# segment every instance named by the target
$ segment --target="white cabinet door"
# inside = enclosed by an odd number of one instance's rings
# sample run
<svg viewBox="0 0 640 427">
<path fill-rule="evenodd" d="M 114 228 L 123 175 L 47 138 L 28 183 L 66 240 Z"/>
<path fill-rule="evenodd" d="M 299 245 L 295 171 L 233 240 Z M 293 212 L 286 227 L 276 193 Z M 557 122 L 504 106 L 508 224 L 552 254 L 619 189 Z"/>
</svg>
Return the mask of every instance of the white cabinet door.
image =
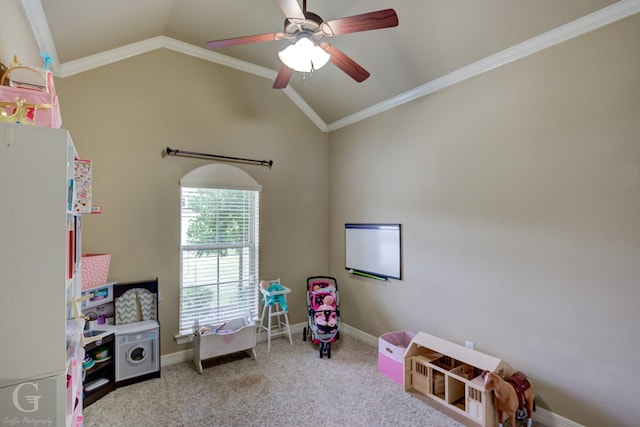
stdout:
<svg viewBox="0 0 640 427">
<path fill-rule="evenodd" d="M 24 125 L 0 124 L 0 337 L 3 348 L 0 366 L 0 387 L 19 383 L 29 378 L 40 378 L 54 376 L 64 371 L 66 362 L 65 327 L 67 300 L 66 292 L 69 236 L 67 229 L 67 204 L 69 157 L 75 150 L 66 130 L 42 128 Z"/>
</svg>

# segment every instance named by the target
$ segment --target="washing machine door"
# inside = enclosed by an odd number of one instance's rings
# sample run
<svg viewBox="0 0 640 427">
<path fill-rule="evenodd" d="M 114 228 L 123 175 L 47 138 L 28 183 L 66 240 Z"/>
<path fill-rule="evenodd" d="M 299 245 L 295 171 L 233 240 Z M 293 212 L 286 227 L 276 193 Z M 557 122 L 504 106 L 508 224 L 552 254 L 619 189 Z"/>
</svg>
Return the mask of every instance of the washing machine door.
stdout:
<svg viewBox="0 0 640 427">
<path fill-rule="evenodd" d="M 126 362 L 136 365 L 142 363 L 146 360 L 147 356 L 147 349 L 142 345 L 137 345 L 128 350 L 126 356 Z"/>
</svg>

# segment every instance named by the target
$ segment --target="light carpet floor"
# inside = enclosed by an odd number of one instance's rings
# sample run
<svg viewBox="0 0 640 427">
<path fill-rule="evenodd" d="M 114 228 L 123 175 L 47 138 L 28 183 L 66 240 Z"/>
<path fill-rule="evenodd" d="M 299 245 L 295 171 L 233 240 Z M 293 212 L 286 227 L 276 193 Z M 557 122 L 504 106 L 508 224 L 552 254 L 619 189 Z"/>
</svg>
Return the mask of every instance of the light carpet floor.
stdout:
<svg viewBox="0 0 640 427">
<path fill-rule="evenodd" d="M 266 342 L 259 342 L 256 347 L 257 359 L 237 355 L 210 360 L 203 363 L 204 373 L 199 375 L 190 361 L 164 367 L 159 378 L 119 388 L 83 410 L 87 427 L 138 426 L 395 426 L 431 426 L 438 427 L 461 426 L 457 422 L 405 392 L 401 386 L 377 371 L 377 348 L 348 335 L 341 334 L 340 339 L 332 344 L 332 354 L 330 359 L 319 357 L 317 345 L 302 341 L 302 334 L 294 334 L 292 346 L 283 336 L 272 340 L 270 353 L 266 349 Z"/>
</svg>

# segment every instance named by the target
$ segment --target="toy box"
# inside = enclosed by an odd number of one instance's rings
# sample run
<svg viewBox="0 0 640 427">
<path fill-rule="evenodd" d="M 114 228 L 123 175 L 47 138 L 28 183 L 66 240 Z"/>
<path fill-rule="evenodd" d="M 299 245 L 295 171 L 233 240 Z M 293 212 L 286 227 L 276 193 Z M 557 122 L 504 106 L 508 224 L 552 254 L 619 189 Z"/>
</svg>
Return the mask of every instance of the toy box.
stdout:
<svg viewBox="0 0 640 427">
<path fill-rule="evenodd" d="M 402 385 L 404 376 L 403 367 L 404 352 L 415 335 L 415 333 L 404 331 L 397 331 L 384 334 L 379 337 L 378 370 L 392 379 L 397 383 Z"/>
<path fill-rule="evenodd" d="M 202 360 L 228 354 L 242 351 L 246 351 L 249 355 L 255 359 L 256 355 L 254 348 L 256 341 L 256 325 L 252 318 L 251 314 L 247 313 L 244 317 L 234 319 L 218 327 L 208 326 L 200 327 L 198 324 L 193 340 L 193 361 L 197 371 L 201 374 L 203 373 Z"/>
</svg>

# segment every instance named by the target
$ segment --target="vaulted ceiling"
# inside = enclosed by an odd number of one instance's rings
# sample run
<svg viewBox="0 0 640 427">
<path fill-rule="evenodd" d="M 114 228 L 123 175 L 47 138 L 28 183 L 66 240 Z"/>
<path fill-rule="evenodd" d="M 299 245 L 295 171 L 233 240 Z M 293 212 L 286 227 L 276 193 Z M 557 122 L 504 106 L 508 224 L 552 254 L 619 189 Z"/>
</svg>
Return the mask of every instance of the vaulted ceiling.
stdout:
<svg viewBox="0 0 640 427">
<path fill-rule="evenodd" d="M 371 73 L 367 80 L 359 84 L 331 63 L 311 74 L 295 73 L 284 92 L 322 131 L 331 131 L 411 100 L 591 31 L 640 11 L 640 0 L 371 0 L 308 0 L 306 9 L 328 20 L 390 8 L 397 12 L 399 23 L 397 27 L 339 35 L 327 40 Z M 52 54 L 52 67 L 57 76 L 66 77 L 158 48 L 167 48 L 265 77 L 264 84 L 270 86 L 281 65 L 277 54 L 291 42 L 285 40 L 273 41 L 222 48 L 215 51 L 207 49 L 207 41 L 282 31 L 285 17 L 276 0 L 20 0 L 42 51 Z"/>
</svg>

